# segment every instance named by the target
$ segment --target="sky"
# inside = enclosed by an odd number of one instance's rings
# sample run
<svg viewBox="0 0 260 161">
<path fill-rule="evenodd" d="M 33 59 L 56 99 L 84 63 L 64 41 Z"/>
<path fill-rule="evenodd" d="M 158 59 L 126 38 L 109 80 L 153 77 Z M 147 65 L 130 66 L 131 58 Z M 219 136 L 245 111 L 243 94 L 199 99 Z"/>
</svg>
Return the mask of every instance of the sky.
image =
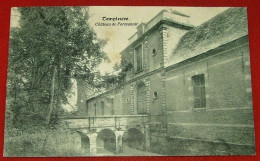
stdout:
<svg viewBox="0 0 260 161">
<path fill-rule="evenodd" d="M 92 27 L 97 34 L 98 39 L 104 39 L 108 40 L 103 50 L 107 54 L 111 61 L 109 62 L 103 62 L 99 67 L 100 72 L 103 74 L 107 72 L 112 72 L 113 65 L 121 60 L 120 53 L 129 44 L 128 39 L 130 37 L 137 31 L 135 26 L 124 27 L 112 26 L 114 27 L 102 26 L 96 26 L 95 24 L 99 22 L 104 22 L 101 17 L 107 17 L 111 18 L 118 17 L 127 17 L 129 20 L 126 22 L 139 23 L 143 22 L 145 23 L 147 22 L 164 9 L 173 9 L 183 13 L 190 16 L 190 23 L 195 26 L 199 25 L 227 9 L 222 7 L 129 7 L 95 6 L 90 6 L 89 11 L 90 17 L 89 22 Z M 19 14 L 14 7 L 11 14 L 11 26 L 17 26 L 19 19 Z M 75 80 L 73 89 L 71 92 L 73 93 L 69 99 L 71 105 L 75 106 L 77 99 L 77 90 Z M 65 106 L 63 107 L 69 111 L 72 110 L 70 106 Z"/>
<path fill-rule="evenodd" d="M 140 23 L 142 22 L 146 23 L 156 15 L 163 9 L 173 9 L 181 12 L 185 14 L 190 16 L 190 23 L 197 26 L 213 17 L 227 9 L 227 7 L 120 7 L 94 6 L 89 8 L 90 10 L 90 18 L 89 22 L 92 27 L 96 31 L 98 38 L 103 39 L 109 39 L 104 49 L 111 61 L 112 62 L 105 62 L 101 64 L 99 68 L 102 73 L 111 72 L 113 66 L 116 62 L 120 62 L 121 58 L 119 53 L 125 48 L 126 48 L 128 44 L 128 38 L 132 36 L 136 31 L 136 26 L 123 27 L 117 26 L 94 26 L 98 22 L 104 22 L 101 17 L 108 17 L 112 18 L 117 17 L 127 17 L 130 19 L 126 22 Z"/>
</svg>

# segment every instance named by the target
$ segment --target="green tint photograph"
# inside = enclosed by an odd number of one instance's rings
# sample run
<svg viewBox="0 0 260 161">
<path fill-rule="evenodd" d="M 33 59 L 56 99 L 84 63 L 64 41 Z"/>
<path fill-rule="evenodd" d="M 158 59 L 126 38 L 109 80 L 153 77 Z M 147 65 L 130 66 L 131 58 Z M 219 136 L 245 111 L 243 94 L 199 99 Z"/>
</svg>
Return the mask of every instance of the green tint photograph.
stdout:
<svg viewBox="0 0 260 161">
<path fill-rule="evenodd" d="M 4 157 L 58 157 L 121 156 L 218 156 L 241 155 L 255 155 L 255 134 L 253 113 L 247 11 L 245 7 L 137 7 L 89 6 L 91 7 L 12 7 L 11 14 L 8 63 L 4 143 Z"/>
</svg>

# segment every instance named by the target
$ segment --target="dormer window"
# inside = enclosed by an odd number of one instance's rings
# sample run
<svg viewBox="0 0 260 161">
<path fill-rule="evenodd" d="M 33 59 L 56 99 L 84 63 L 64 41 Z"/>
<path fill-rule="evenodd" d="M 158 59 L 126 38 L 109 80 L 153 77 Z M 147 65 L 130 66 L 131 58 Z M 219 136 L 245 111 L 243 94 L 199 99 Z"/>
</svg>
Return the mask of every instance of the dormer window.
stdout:
<svg viewBox="0 0 260 161">
<path fill-rule="evenodd" d="M 136 71 L 137 73 L 142 71 L 143 69 L 143 52 L 142 45 L 140 45 L 136 47 L 135 50 L 135 59 Z"/>
</svg>

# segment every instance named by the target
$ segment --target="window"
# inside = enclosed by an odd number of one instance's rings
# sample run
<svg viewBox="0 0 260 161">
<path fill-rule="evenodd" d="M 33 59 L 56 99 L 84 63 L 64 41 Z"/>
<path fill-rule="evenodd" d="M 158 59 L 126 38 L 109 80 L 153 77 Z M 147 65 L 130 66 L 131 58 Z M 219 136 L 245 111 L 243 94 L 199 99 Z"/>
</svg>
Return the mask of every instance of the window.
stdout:
<svg viewBox="0 0 260 161">
<path fill-rule="evenodd" d="M 114 115 L 114 106 L 112 105 L 111 113 L 109 114 Z"/>
<path fill-rule="evenodd" d="M 90 103 L 86 102 L 86 111 L 87 117 L 89 114 L 89 104 Z"/>
<path fill-rule="evenodd" d="M 146 97 L 147 99 L 146 92 L 146 88 L 144 83 L 142 82 L 138 84 L 137 87 L 137 113 L 138 115 L 142 114 L 146 114 L 147 113 L 146 104 Z"/>
<path fill-rule="evenodd" d="M 111 98 L 111 113 L 109 114 L 114 115 L 115 111 L 114 110 L 114 100 L 115 99 Z"/>
<path fill-rule="evenodd" d="M 97 112 L 96 109 L 96 102 L 94 105 L 94 111 L 95 117 L 97 113 L 95 112 Z"/>
<path fill-rule="evenodd" d="M 143 58 L 142 45 L 140 45 L 136 47 L 135 50 L 136 65 L 136 72 L 141 72 L 143 69 Z"/>
<path fill-rule="evenodd" d="M 103 116 L 105 112 L 104 109 L 105 111 L 104 107 L 105 109 L 104 105 L 105 107 L 103 100 L 101 103 L 101 113 Z"/>
<path fill-rule="evenodd" d="M 196 75 L 192 77 L 193 90 L 194 96 L 194 108 L 205 108 L 206 106 L 205 88 L 205 81 L 204 74 L 199 74 L 201 75 Z"/>
</svg>

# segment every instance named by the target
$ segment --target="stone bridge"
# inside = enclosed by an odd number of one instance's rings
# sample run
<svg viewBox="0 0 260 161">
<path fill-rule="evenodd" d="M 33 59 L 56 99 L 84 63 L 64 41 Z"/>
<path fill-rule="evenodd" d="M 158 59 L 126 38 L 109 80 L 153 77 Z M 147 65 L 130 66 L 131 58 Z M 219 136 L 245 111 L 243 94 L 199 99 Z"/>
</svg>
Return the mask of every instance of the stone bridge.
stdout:
<svg viewBox="0 0 260 161">
<path fill-rule="evenodd" d="M 81 138 L 81 144 L 82 148 L 89 150 L 90 155 L 97 155 L 99 149 L 108 149 L 113 152 L 117 154 L 123 151 L 123 143 L 124 141 L 127 145 L 140 150 L 149 150 L 150 145 L 149 132 L 149 123 L 147 115 L 111 115 L 109 116 L 95 116 L 81 117 L 67 118 L 66 121 L 69 127 L 70 128 L 76 131 L 80 134 Z"/>
</svg>

